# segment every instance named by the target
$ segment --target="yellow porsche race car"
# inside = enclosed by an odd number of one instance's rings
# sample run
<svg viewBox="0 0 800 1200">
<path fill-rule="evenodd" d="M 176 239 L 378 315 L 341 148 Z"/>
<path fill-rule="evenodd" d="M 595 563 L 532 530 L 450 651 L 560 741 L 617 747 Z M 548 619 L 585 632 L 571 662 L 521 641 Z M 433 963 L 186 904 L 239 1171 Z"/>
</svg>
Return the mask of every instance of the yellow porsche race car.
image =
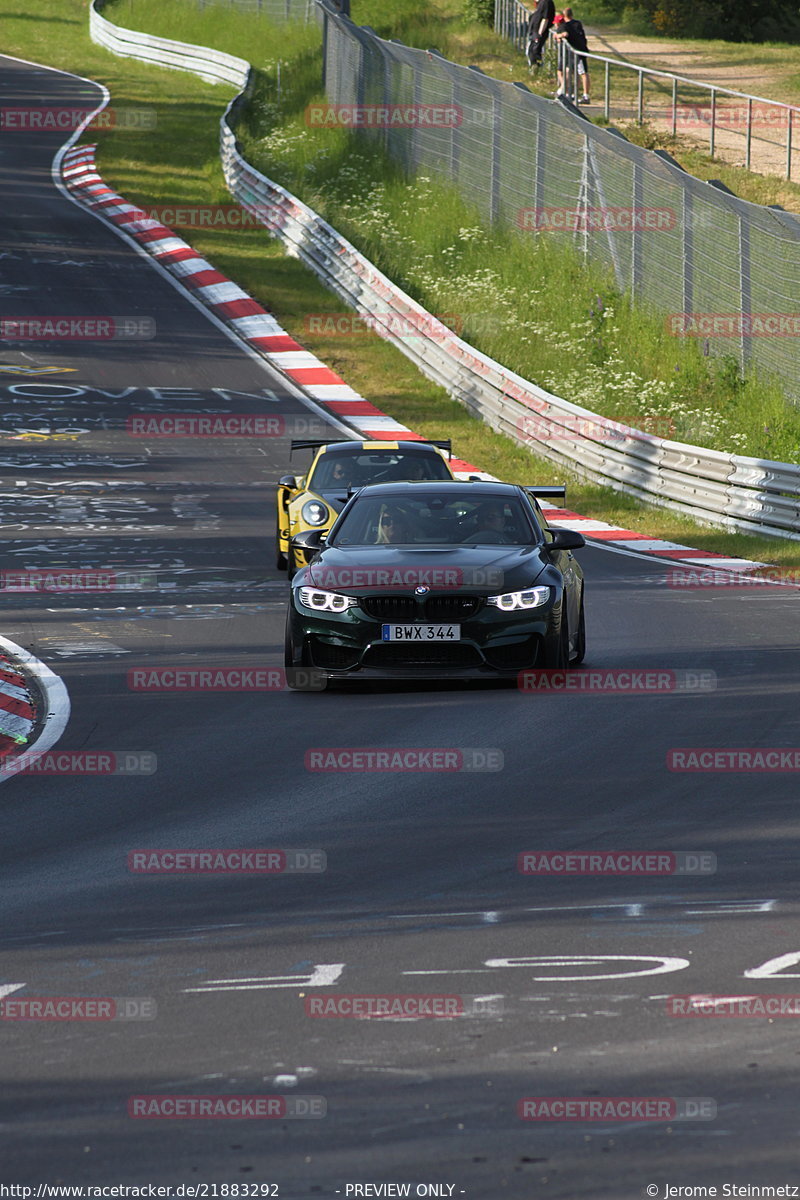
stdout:
<svg viewBox="0 0 800 1200">
<path fill-rule="evenodd" d="M 304 476 L 285 475 L 279 481 L 277 491 L 276 564 L 279 569 L 289 571 L 290 577 L 307 562 L 307 557 L 313 553 L 293 544 L 293 540 L 299 533 L 309 530 L 327 532 L 353 491 L 367 484 L 411 480 L 448 480 L 454 478 L 449 462 L 451 451 L 451 441 L 348 441 L 292 440 L 291 451 L 314 450 L 313 461 Z"/>
</svg>

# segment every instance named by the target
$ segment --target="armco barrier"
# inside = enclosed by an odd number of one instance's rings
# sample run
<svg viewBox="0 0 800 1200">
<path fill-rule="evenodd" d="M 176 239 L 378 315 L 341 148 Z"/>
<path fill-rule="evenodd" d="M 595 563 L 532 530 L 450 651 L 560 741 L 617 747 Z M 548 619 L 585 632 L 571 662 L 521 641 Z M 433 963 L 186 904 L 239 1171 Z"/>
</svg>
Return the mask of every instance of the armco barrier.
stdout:
<svg viewBox="0 0 800 1200">
<path fill-rule="evenodd" d="M 224 175 L 231 194 L 359 314 L 370 317 L 376 332 L 388 338 L 428 376 L 490 426 L 577 475 L 719 527 L 800 540 L 800 466 L 733 455 L 666 440 L 618 424 L 537 387 L 462 341 L 393 283 L 309 207 L 252 167 L 241 154 L 229 118 L 240 97 L 234 98 L 221 119 L 221 156 Z M 210 79 L 210 65 L 230 56 L 119 29 L 98 15 L 92 2 L 92 36 L 114 52 L 156 62 L 163 53 L 166 66 L 190 70 Z M 248 63 L 237 59 L 240 88 L 248 75 Z M 414 334 L 397 334 L 398 326 L 414 328 Z"/>
<path fill-rule="evenodd" d="M 90 35 L 92 40 L 119 56 L 130 57 L 164 67 L 188 71 L 211 83 L 225 82 L 242 89 L 246 86 L 251 64 L 245 60 L 208 48 L 157 37 L 116 26 L 101 15 L 102 2 L 92 0 L 90 7 Z"/>
</svg>

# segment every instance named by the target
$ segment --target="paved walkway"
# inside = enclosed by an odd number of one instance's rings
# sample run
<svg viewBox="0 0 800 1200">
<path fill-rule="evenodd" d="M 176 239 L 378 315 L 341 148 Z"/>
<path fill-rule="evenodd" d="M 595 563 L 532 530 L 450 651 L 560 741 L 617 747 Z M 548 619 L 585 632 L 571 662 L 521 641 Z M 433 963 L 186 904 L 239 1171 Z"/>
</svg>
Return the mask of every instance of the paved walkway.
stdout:
<svg viewBox="0 0 800 1200">
<path fill-rule="evenodd" d="M 797 77 L 797 65 L 785 61 L 765 67 L 759 46 L 747 49 L 753 54 L 750 63 L 745 50 L 742 63 L 733 64 L 693 43 L 617 35 L 587 26 L 590 51 L 760 97 L 797 104 L 796 88 L 791 85 L 791 76 Z M 750 169 L 756 172 L 786 177 L 787 119 L 783 111 L 770 105 L 754 103 Z M 746 166 L 747 101 L 718 96 L 714 156 L 734 165 Z M 677 135 L 696 141 L 701 148 L 710 149 L 710 95 L 679 87 Z M 656 127 L 672 132 L 672 100 L 670 83 L 666 80 L 663 87 L 653 82 L 645 82 L 645 119 Z M 624 93 L 622 79 L 630 80 L 632 73 L 611 70 L 611 121 L 636 120 L 636 108 L 629 81 Z M 792 182 L 800 182 L 800 105 L 792 116 Z M 589 62 L 594 71 L 592 92 L 595 105 L 588 110 L 590 116 L 603 101 L 603 65 Z"/>
</svg>

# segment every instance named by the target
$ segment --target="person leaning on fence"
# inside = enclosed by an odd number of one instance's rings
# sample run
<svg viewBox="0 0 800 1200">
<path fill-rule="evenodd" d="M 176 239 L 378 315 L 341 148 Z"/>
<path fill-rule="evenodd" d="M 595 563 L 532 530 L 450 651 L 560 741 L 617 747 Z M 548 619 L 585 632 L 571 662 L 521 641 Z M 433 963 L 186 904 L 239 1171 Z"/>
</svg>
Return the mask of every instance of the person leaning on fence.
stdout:
<svg viewBox="0 0 800 1200">
<path fill-rule="evenodd" d="M 542 62 L 542 52 L 556 13 L 554 0 L 538 0 L 537 6 L 530 18 L 528 26 L 528 39 L 526 45 L 526 55 L 531 69 L 540 67 Z"/>
<path fill-rule="evenodd" d="M 587 104 L 591 103 L 589 94 L 590 86 L 588 67 L 588 61 L 585 55 L 588 51 L 588 46 L 585 31 L 581 22 L 573 17 L 572 9 L 568 6 L 564 11 L 565 20 L 554 34 L 555 38 L 560 42 L 564 41 L 574 50 L 579 52 L 575 55 L 569 55 L 569 59 L 574 59 L 578 77 L 582 80 L 583 89 L 582 96 L 578 99 L 578 104 Z M 563 95 L 565 90 L 564 85 L 565 71 L 558 70 L 558 87 L 557 96 Z M 567 59 L 564 64 L 566 69 L 571 65 Z"/>
<path fill-rule="evenodd" d="M 554 20 L 552 28 L 552 33 L 555 40 L 560 43 L 561 39 L 557 37 L 566 19 L 562 11 L 557 11 Z M 556 95 L 563 94 L 563 73 L 561 69 L 559 46 L 556 46 L 557 62 L 558 88 Z"/>
</svg>

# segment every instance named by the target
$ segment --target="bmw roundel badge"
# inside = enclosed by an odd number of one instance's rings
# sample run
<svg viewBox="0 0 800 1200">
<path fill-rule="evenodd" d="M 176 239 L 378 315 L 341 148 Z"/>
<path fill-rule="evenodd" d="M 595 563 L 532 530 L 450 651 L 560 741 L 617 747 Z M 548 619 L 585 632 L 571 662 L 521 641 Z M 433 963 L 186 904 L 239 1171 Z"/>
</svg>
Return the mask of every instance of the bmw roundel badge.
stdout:
<svg viewBox="0 0 800 1200">
<path fill-rule="evenodd" d="M 414 594 L 419 597 L 427 595 L 430 590 L 427 586 L 419 586 L 415 587 Z"/>
</svg>

